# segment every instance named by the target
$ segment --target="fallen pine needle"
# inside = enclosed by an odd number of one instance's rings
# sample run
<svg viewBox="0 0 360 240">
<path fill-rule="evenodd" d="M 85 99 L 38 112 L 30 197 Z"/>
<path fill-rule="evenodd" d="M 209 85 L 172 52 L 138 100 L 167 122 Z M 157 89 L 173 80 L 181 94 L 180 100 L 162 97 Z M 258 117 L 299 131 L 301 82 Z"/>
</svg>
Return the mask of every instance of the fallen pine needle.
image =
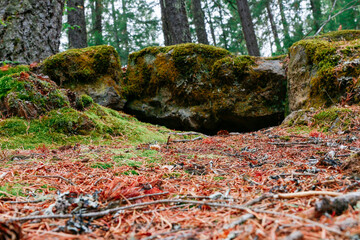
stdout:
<svg viewBox="0 0 360 240">
<path fill-rule="evenodd" d="M 241 210 L 248 211 L 252 211 L 258 213 L 270 214 L 280 216 L 284 216 L 301 221 L 305 221 L 328 231 L 336 234 L 343 235 L 339 230 L 331 228 L 323 224 L 307 219 L 290 214 L 283 213 L 263 210 L 257 209 L 252 209 L 238 205 L 232 205 L 217 203 L 208 203 L 204 201 L 180 200 L 159 200 L 157 201 L 147 202 L 130 205 L 106 210 L 98 212 L 86 213 L 80 215 L 83 217 L 99 217 L 107 215 L 115 212 L 132 209 L 139 207 L 149 206 L 150 205 L 171 203 L 186 204 L 197 204 L 206 205 L 214 207 L 221 207 Z M 57 215 L 37 215 L 24 217 L 14 218 L 9 219 L 9 221 L 23 221 L 45 219 L 56 219 L 54 218 L 63 219 L 72 218 L 74 214 L 59 214 Z"/>
<path fill-rule="evenodd" d="M 58 175 L 52 175 L 54 176 L 48 175 L 43 176 L 37 175 L 33 175 L 34 177 L 43 178 L 56 178 L 61 179 L 63 180 L 71 185 L 76 186 L 76 184 L 71 181 L 72 180 L 67 179 L 62 176 Z"/>
</svg>

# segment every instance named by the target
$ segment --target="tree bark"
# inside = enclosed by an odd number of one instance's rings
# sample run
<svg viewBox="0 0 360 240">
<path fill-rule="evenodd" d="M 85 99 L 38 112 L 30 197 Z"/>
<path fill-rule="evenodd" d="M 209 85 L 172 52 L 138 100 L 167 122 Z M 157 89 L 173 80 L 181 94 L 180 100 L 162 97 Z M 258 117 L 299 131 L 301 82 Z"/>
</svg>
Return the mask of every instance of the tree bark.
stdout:
<svg viewBox="0 0 360 240">
<path fill-rule="evenodd" d="M 191 37 L 190 33 L 188 20 L 187 18 L 184 0 L 160 0 L 161 11 L 162 17 L 162 25 L 164 36 L 166 46 L 171 45 L 183 43 L 191 42 Z"/>
<path fill-rule="evenodd" d="M 217 0 L 216 3 L 215 3 L 218 9 L 219 13 L 220 21 L 220 25 L 222 32 L 222 34 L 224 45 L 223 47 L 226 49 L 228 49 L 228 37 L 227 32 L 225 28 L 225 26 L 223 22 L 223 10 L 221 6 Z"/>
<path fill-rule="evenodd" d="M 67 5 L 69 9 L 68 16 L 68 23 L 70 26 L 69 31 L 68 29 L 69 48 L 83 48 L 87 47 L 87 37 L 86 26 L 85 15 L 84 0 L 68 0 Z"/>
<path fill-rule="evenodd" d="M 28 64 L 34 62 L 38 62 L 58 52 L 59 48 L 62 24 L 62 16 L 64 5 L 64 0 L 50 0 L 46 1 L 32 0 L 24 1 L 4 0 L 0 0 L 0 19 L 4 20 L 4 25 L 0 23 L 0 61 L 3 60 L 17 61 L 21 63 Z"/>
<path fill-rule="evenodd" d="M 128 23 L 128 19 L 127 15 L 128 13 L 127 11 L 126 0 L 122 0 L 122 22 L 123 28 L 121 34 L 122 32 L 122 37 L 124 44 L 124 53 L 126 56 L 126 57 L 128 56 L 130 52 L 129 45 L 129 40 Z"/>
<path fill-rule="evenodd" d="M 112 15 L 113 21 L 113 32 L 116 45 L 115 47 L 118 52 L 120 51 L 120 39 L 118 29 L 117 27 L 118 23 L 117 13 L 115 7 L 114 0 L 111 0 Z"/>
<path fill-rule="evenodd" d="M 242 28 L 243 33 L 245 38 L 247 48 L 249 55 L 254 56 L 260 56 L 260 52 L 257 41 L 250 11 L 247 0 L 236 0 L 237 2 L 238 10 L 241 22 Z"/>
<path fill-rule="evenodd" d="M 280 9 L 281 21 L 283 26 L 284 42 L 284 48 L 286 48 L 286 49 L 290 47 L 292 43 L 291 40 L 289 33 L 289 27 L 286 19 L 284 6 L 282 0 L 278 0 L 278 4 Z"/>
<path fill-rule="evenodd" d="M 217 46 L 215 32 L 214 26 L 212 18 L 212 15 L 210 11 L 210 7 L 208 1 L 209 0 L 206 0 L 206 7 L 209 20 L 209 23 L 211 35 L 213 41 L 213 45 L 216 46 Z"/>
<path fill-rule="evenodd" d="M 95 45 L 101 45 L 103 44 L 102 25 L 102 21 L 103 5 L 102 0 L 95 0 L 95 18 L 94 29 L 95 41 Z"/>
<path fill-rule="evenodd" d="M 313 29 L 315 32 L 319 30 L 322 16 L 321 11 L 321 1 L 319 0 L 310 0 L 311 7 L 313 18 L 314 26 L 313 24 Z"/>
<path fill-rule="evenodd" d="M 281 50 L 281 46 L 278 34 L 278 32 L 274 18 L 272 12 L 271 5 L 270 7 L 271 0 L 267 0 L 266 4 L 267 14 L 268 12 L 268 17 L 270 22 L 272 33 L 273 33 L 276 47 L 276 50 L 279 51 Z"/>
<path fill-rule="evenodd" d="M 201 7 L 201 0 L 191 0 L 191 8 L 194 20 L 195 29 L 199 44 L 200 43 L 206 44 L 208 45 L 209 44 L 207 35 L 206 30 L 204 18 L 204 13 Z"/>
</svg>

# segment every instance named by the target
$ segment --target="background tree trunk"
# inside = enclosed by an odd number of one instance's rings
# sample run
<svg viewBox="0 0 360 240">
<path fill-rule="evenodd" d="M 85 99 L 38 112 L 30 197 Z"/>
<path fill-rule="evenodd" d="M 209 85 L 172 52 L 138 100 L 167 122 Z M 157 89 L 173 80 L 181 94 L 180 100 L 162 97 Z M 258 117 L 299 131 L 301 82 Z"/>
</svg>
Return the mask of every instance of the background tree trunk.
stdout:
<svg viewBox="0 0 360 240">
<path fill-rule="evenodd" d="M 289 33 L 289 25 L 286 18 L 285 13 L 284 5 L 283 4 L 282 0 L 278 0 L 278 4 L 280 11 L 281 18 L 281 22 L 283 27 L 284 41 L 284 48 L 287 49 L 291 46 L 292 42 Z"/>
<path fill-rule="evenodd" d="M 247 0 L 236 0 L 237 2 L 238 10 L 241 21 L 242 29 L 245 39 L 247 48 L 249 55 L 254 56 L 260 56 L 260 52 L 257 41 L 254 28 L 250 11 Z"/>
<path fill-rule="evenodd" d="M 85 15 L 84 0 L 68 0 L 67 5 L 69 9 L 68 16 L 68 25 L 69 23 L 70 27 L 68 30 L 69 48 L 83 48 L 87 47 L 87 37 L 86 26 Z"/>
<path fill-rule="evenodd" d="M 268 17 L 270 22 L 271 28 L 274 38 L 276 47 L 276 51 L 279 52 L 281 51 L 281 47 L 277 29 L 272 12 L 271 5 L 270 6 L 271 0 L 267 0 L 266 4 L 267 14 L 268 12 Z"/>
<path fill-rule="evenodd" d="M 191 42 L 191 37 L 190 33 L 188 20 L 187 18 L 184 0 L 160 0 L 162 19 L 164 37 L 166 46 L 175 44 Z"/>
<path fill-rule="evenodd" d="M 26 1 L 0 0 L 0 19 L 4 19 L 4 25 L 0 23 L 0 61 L 3 60 L 18 61 L 22 63 L 27 64 L 34 62 L 38 62 L 58 52 L 59 48 L 62 24 L 62 16 L 64 5 L 64 0 L 40 1 Z"/>
<path fill-rule="evenodd" d="M 228 50 L 228 36 L 225 24 L 224 25 L 223 20 L 224 16 L 222 7 L 219 2 L 220 1 L 217 1 L 213 3 L 217 5 L 219 16 L 219 21 L 222 32 L 223 44 L 224 44 L 223 47 L 224 48 Z"/>
<path fill-rule="evenodd" d="M 117 25 L 119 24 L 117 15 L 117 11 L 115 10 L 115 6 L 114 1 L 116 0 L 111 0 L 111 11 L 113 22 L 113 31 L 115 43 L 116 44 L 115 48 L 119 53 L 120 51 L 120 39 Z"/>
<path fill-rule="evenodd" d="M 206 0 L 206 8 L 208 17 L 208 21 L 210 28 L 211 36 L 213 41 L 213 45 L 216 46 L 217 46 L 217 44 L 216 39 L 214 26 L 211 12 L 210 11 L 210 6 L 208 2 L 208 0 Z"/>
<path fill-rule="evenodd" d="M 126 59 L 130 52 L 129 45 L 129 40 L 128 23 L 128 19 L 127 15 L 128 13 L 127 8 L 127 4 L 126 0 L 122 0 L 122 24 L 121 24 L 123 27 L 121 33 L 122 34 L 122 38 L 124 46 L 124 54 L 126 55 Z"/>
<path fill-rule="evenodd" d="M 313 28 L 314 31 L 316 32 L 320 27 L 320 23 L 322 18 L 321 7 L 321 1 L 319 0 L 310 0 L 311 7 L 313 18 L 314 23 Z"/>
<path fill-rule="evenodd" d="M 103 5 L 102 0 L 95 0 L 95 18 L 94 29 L 95 41 L 95 45 L 101 45 L 103 44 L 102 25 L 102 19 Z"/>
<path fill-rule="evenodd" d="M 200 43 L 206 44 L 208 45 L 209 44 L 207 35 L 206 30 L 204 18 L 204 13 L 201 7 L 201 0 L 191 0 L 191 8 L 194 20 L 195 29 L 199 44 Z"/>
</svg>

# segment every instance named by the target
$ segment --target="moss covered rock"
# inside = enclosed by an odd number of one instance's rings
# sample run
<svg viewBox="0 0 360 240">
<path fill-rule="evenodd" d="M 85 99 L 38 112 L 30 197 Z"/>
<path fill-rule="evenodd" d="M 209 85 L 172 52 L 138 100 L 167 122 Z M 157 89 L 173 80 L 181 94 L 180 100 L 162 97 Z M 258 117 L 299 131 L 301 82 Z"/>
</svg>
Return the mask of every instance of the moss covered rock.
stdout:
<svg viewBox="0 0 360 240">
<path fill-rule="evenodd" d="M 27 119 L 34 119 L 49 111 L 67 106 L 76 105 L 76 97 L 72 92 L 61 89 L 51 80 L 27 71 L 23 71 L 19 73 L 7 74 L 0 78 L 0 111 L 4 117 L 12 117 L 14 116 L 23 117 Z M 16 67 L 8 71 L 13 72 L 20 68 Z"/>
<path fill-rule="evenodd" d="M 220 128 L 239 131 L 253 130 L 275 124 L 281 121 L 284 111 L 284 105 L 286 90 L 285 74 L 280 60 L 268 60 L 246 56 L 233 56 L 225 49 L 199 44 L 181 44 L 167 47 L 150 47 L 130 55 L 126 79 L 122 85 L 124 94 L 127 98 L 126 110 L 144 120 L 165 125 L 169 127 L 180 129 L 190 129 L 209 132 L 216 131 Z"/>
<path fill-rule="evenodd" d="M 119 56 L 115 49 L 110 46 L 95 46 L 81 49 L 73 49 L 57 54 L 46 59 L 41 65 L 42 72 L 50 77 L 54 81 L 62 87 L 67 88 L 80 94 L 86 94 L 92 97 L 95 102 L 104 106 L 119 110 L 123 108 L 124 102 L 120 94 L 120 81 L 122 77 L 122 73 Z"/>
<path fill-rule="evenodd" d="M 134 118 L 127 115 L 94 103 L 92 98 L 87 95 L 79 95 L 68 89 L 62 89 L 54 82 L 49 79 L 31 72 L 26 68 L 9 68 L 6 74 L 2 71 L 3 76 L 0 79 L 0 112 L 3 119 L 0 122 L 0 148 L 18 148 L 20 147 L 29 148 L 38 146 L 42 144 L 63 144 L 84 142 L 89 143 L 104 142 L 107 138 L 109 143 L 113 137 L 123 137 L 129 143 L 134 142 L 165 141 L 166 137 L 159 129 L 147 124 L 141 123 Z"/>
<path fill-rule="evenodd" d="M 294 44 L 290 49 L 290 59 L 288 69 L 288 85 L 289 107 L 290 111 L 297 110 L 306 107 L 310 107 L 329 106 L 338 103 L 343 103 L 350 104 L 360 102 L 360 82 L 358 78 L 360 74 L 360 63 L 359 59 L 360 55 L 360 31 L 352 30 L 348 31 L 341 31 L 333 32 L 316 37 L 305 39 Z"/>
</svg>

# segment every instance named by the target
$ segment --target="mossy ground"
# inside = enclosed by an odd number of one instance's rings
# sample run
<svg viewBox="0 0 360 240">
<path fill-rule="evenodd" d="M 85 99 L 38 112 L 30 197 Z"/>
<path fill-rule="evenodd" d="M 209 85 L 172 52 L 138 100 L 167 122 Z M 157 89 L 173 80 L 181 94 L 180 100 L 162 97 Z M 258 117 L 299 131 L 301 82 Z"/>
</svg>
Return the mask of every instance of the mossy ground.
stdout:
<svg viewBox="0 0 360 240">
<path fill-rule="evenodd" d="M 168 131 L 164 128 L 160 128 L 147 124 L 139 122 L 134 118 L 96 104 L 93 104 L 83 112 L 67 107 L 54 110 L 42 116 L 38 119 L 28 120 L 16 117 L 5 119 L 0 121 L 0 144 L 1 148 L 11 149 L 20 148 L 35 148 L 44 144 L 46 145 L 57 146 L 67 144 L 81 143 L 86 144 L 104 144 L 111 143 L 115 138 L 128 144 L 134 144 L 157 141 L 162 142 L 166 141 L 165 133 Z"/>
<path fill-rule="evenodd" d="M 314 130 L 324 133 L 330 133 L 345 132 L 354 127 L 354 119 L 358 118 L 359 114 L 359 108 L 348 108 L 337 106 L 325 109 L 311 110 L 302 110 L 295 113 L 291 118 L 286 120 L 283 125 L 285 127 L 290 127 L 288 130 L 292 132 L 301 132 L 308 133 Z"/>
</svg>

